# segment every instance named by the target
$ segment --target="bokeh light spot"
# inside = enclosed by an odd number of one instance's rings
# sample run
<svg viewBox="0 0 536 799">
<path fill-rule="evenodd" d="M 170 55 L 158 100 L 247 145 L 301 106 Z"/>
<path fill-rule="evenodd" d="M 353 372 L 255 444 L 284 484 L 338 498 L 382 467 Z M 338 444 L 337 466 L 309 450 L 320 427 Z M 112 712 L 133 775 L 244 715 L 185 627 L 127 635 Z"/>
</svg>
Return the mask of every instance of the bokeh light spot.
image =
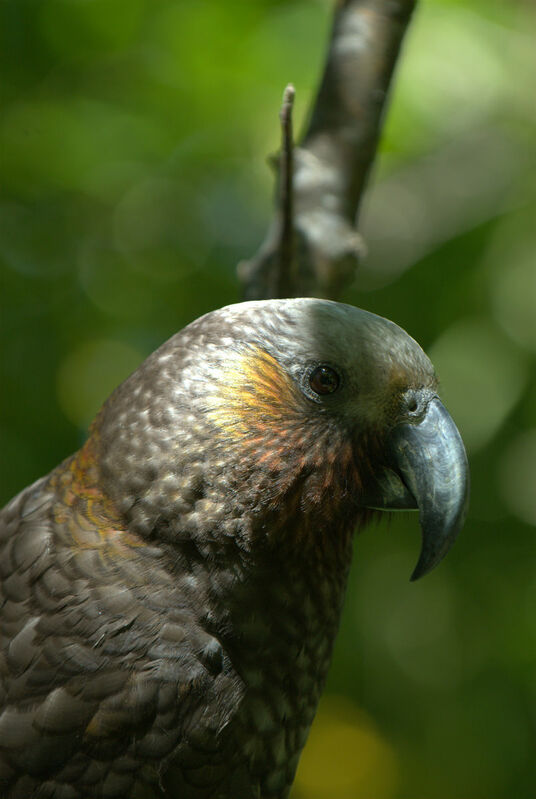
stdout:
<svg viewBox="0 0 536 799">
<path fill-rule="evenodd" d="M 114 249 L 97 241 L 88 241 L 80 249 L 78 260 L 80 282 L 88 297 L 96 307 L 112 316 L 133 319 L 145 316 L 149 312 L 152 302 L 151 293 L 142 281 L 138 280 L 124 257 Z"/>
<path fill-rule="evenodd" d="M 536 352 L 536 242 L 532 239 L 514 239 L 507 235 L 508 241 L 503 241 L 498 244 L 493 254 L 494 268 L 490 285 L 493 310 L 498 321 L 512 338 L 521 345 Z"/>
<path fill-rule="evenodd" d="M 477 317 L 458 322 L 447 330 L 432 347 L 429 354 L 435 366 L 441 382 L 441 395 L 459 427 L 467 449 L 473 451 L 482 447 L 493 437 L 520 397 L 526 381 L 527 365 L 523 354 L 486 320 Z"/>
<path fill-rule="evenodd" d="M 394 795 L 397 783 L 397 767 L 396 756 L 390 744 L 386 741 L 370 718 L 358 708 L 346 700 L 328 696 L 322 700 L 298 768 L 292 799 L 388 799 Z"/>
<path fill-rule="evenodd" d="M 408 678 L 417 685 L 435 687 L 441 690 L 450 690 L 459 682 L 461 669 L 460 642 L 456 628 L 455 589 L 450 583 L 448 571 L 443 564 L 425 581 L 420 582 L 418 591 L 407 579 L 414 557 L 409 564 L 406 556 L 391 550 L 378 555 L 376 561 L 368 567 L 362 578 L 354 608 L 357 630 L 366 629 L 371 641 L 378 647 L 376 656 L 383 662 L 387 659 L 396 664 L 397 671 L 404 679 Z M 413 525 L 417 526 L 417 518 L 415 513 Z"/>
<path fill-rule="evenodd" d="M 410 115 L 403 125 L 417 125 L 417 132 L 411 127 L 412 138 L 439 135 L 454 131 L 458 134 L 470 125 L 474 125 L 494 111 L 495 104 L 509 92 L 504 66 L 505 52 L 513 54 L 519 45 L 517 37 L 509 35 L 508 29 L 493 25 L 458 3 L 424 3 L 415 20 L 411 33 L 413 42 L 402 64 L 400 83 L 396 91 L 404 101 L 404 111 Z M 387 128 L 399 121 L 392 113 Z"/>
<path fill-rule="evenodd" d="M 87 426 L 111 391 L 139 365 L 143 356 L 133 348 L 122 342 L 114 340 L 94 340 L 84 344 L 70 353 L 61 364 L 57 376 L 57 390 L 59 403 L 66 416 L 79 427 Z"/>
</svg>

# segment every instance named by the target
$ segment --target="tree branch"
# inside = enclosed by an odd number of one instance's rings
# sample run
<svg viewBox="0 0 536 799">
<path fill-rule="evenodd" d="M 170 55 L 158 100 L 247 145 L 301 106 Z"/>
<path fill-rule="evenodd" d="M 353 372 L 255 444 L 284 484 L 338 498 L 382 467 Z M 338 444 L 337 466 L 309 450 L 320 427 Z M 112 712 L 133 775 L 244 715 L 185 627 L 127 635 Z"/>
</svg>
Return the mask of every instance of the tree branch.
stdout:
<svg viewBox="0 0 536 799">
<path fill-rule="evenodd" d="M 365 247 L 355 227 L 362 197 L 378 144 L 387 94 L 403 37 L 417 0 L 340 0 L 337 4 L 324 72 L 308 125 L 300 146 L 293 151 L 286 137 L 280 160 L 278 202 L 275 218 L 257 254 L 239 265 L 239 275 L 243 283 L 245 299 L 304 295 L 337 298 L 347 284 L 351 282 Z M 292 226 L 292 236 L 285 230 L 285 224 Z M 285 195 L 288 199 L 286 211 L 282 208 Z M 288 180 L 290 184 L 283 190 L 280 186 Z"/>
</svg>

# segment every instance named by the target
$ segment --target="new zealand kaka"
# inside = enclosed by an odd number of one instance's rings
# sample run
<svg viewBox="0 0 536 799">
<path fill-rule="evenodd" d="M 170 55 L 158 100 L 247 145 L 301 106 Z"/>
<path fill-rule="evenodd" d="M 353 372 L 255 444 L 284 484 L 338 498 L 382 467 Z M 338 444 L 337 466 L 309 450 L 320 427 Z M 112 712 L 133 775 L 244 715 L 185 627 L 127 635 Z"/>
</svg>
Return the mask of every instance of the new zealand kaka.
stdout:
<svg viewBox="0 0 536 799">
<path fill-rule="evenodd" d="M 368 521 L 376 509 L 419 508 L 423 545 L 414 578 L 433 568 L 448 550 L 463 523 L 468 493 L 467 461 L 458 430 L 438 398 L 433 366 L 415 341 L 394 323 L 354 307 L 313 298 L 242 303 L 210 313 L 179 332 L 146 360 L 105 402 L 82 449 L 14 498 L 0 515 L 0 795 L 5 799 L 277 799 L 287 797 L 324 682 L 341 611 L 354 530 Z"/>
</svg>

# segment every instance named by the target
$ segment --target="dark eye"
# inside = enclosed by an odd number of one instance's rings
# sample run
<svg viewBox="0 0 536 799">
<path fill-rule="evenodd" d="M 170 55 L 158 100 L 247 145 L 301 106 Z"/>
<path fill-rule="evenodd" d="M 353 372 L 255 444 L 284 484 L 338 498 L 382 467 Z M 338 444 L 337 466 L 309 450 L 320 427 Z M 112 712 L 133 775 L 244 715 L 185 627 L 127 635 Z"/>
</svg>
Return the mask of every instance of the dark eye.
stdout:
<svg viewBox="0 0 536 799">
<path fill-rule="evenodd" d="M 309 377 L 309 385 L 313 392 L 319 395 L 325 395 L 333 393 L 339 388 L 340 380 L 338 373 L 331 367 L 322 365 L 314 368 Z"/>
</svg>

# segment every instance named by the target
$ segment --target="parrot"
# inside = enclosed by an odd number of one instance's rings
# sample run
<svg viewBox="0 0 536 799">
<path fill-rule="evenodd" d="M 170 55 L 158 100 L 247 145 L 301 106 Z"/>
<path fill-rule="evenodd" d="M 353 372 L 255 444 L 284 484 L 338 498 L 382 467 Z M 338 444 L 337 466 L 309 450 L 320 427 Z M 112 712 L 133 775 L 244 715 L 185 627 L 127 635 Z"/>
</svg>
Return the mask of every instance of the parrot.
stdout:
<svg viewBox="0 0 536 799">
<path fill-rule="evenodd" d="M 381 512 L 417 510 L 423 544 L 412 579 L 425 575 L 445 556 L 465 522 L 469 492 L 468 463 L 460 432 L 440 399 L 434 367 L 417 342 L 393 322 L 353 306 L 319 298 L 253 300 L 217 309 L 192 322 L 156 350 L 105 400 L 81 449 L 16 496 L 0 513 L 0 795 L 5 799 L 286 799 L 326 678 L 341 613 L 355 534 Z"/>
</svg>

